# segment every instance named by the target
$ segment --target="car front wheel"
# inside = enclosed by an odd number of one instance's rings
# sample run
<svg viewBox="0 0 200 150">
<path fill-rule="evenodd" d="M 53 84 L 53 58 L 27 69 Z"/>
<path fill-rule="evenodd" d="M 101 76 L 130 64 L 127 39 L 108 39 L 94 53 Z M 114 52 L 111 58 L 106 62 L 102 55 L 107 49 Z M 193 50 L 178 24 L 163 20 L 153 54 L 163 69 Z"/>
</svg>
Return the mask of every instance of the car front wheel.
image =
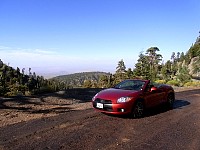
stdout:
<svg viewBox="0 0 200 150">
<path fill-rule="evenodd" d="M 137 101 L 135 104 L 135 105 L 132 112 L 132 116 L 135 118 L 140 118 L 144 116 L 144 105 L 142 101 Z"/>
</svg>

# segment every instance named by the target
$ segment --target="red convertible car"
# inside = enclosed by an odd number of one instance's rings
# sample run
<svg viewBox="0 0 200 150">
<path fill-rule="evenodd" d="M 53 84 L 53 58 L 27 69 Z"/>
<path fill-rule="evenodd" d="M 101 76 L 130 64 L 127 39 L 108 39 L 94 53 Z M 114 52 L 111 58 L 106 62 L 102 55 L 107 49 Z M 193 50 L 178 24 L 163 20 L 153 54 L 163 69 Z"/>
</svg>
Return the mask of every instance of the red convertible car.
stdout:
<svg viewBox="0 0 200 150">
<path fill-rule="evenodd" d="M 115 86 L 115 87 L 103 90 L 98 93 L 93 97 L 92 101 L 93 107 L 101 112 L 109 114 L 123 115 L 124 114 L 130 114 L 134 117 L 138 118 L 143 116 L 144 112 L 147 108 L 154 107 L 161 104 L 165 104 L 171 108 L 172 108 L 174 100 L 175 100 L 175 94 L 173 88 L 170 86 L 162 84 L 154 84 L 149 81 L 151 80 L 144 80 L 135 79 L 131 80 L 125 80 Z"/>
</svg>

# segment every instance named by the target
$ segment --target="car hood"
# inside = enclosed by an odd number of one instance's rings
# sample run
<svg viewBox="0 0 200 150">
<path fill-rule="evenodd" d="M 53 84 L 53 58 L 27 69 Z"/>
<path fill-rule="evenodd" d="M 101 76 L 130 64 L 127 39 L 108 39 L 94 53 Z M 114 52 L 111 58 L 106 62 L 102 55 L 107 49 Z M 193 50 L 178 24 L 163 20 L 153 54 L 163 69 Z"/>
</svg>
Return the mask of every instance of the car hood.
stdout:
<svg viewBox="0 0 200 150">
<path fill-rule="evenodd" d="M 108 100 L 116 101 L 117 99 L 121 97 L 132 96 L 137 96 L 139 92 L 140 91 L 128 90 L 124 90 L 120 89 L 108 88 L 110 89 L 106 89 L 98 93 L 99 94 L 95 97 L 98 98 Z"/>
</svg>

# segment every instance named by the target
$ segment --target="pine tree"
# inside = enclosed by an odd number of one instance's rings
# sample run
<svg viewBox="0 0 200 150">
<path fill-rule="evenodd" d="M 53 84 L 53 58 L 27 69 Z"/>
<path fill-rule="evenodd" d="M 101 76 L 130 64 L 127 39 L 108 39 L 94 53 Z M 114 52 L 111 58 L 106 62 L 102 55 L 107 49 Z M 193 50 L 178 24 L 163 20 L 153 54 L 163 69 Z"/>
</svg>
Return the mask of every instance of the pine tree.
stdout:
<svg viewBox="0 0 200 150">
<path fill-rule="evenodd" d="M 125 79 L 126 79 L 126 67 L 124 62 L 122 58 L 118 63 L 118 67 L 117 65 L 116 70 L 115 76 L 116 78 L 116 82 L 119 82 Z"/>
<path fill-rule="evenodd" d="M 184 65 L 181 66 L 183 67 L 181 67 L 177 76 L 177 78 L 182 84 L 183 86 L 184 84 L 185 83 L 191 80 L 191 74 L 190 76 L 188 68 Z"/>
<path fill-rule="evenodd" d="M 136 61 L 138 61 L 135 65 L 135 67 L 133 71 L 134 76 L 136 77 L 140 77 L 145 79 L 149 79 L 150 78 L 150 74 L 149 69 L 150 71 L 150 66 L 149 61 L 147 56 L 141 53 L 140 52 L 139 59 Z"/>
<path fill-rule="evenodd" d="M 132 72 L 131 68 L 127 68 L 129 69 L 126 71 L 127 78 L 130 79 L 133 77 L 133 70 Z"/>
</svg>

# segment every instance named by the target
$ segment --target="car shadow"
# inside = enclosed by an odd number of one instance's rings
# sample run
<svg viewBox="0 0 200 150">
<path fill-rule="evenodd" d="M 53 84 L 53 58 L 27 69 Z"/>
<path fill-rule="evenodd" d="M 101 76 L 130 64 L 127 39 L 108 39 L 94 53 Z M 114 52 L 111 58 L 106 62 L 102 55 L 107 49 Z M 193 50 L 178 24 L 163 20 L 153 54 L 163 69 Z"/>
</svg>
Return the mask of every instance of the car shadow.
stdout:
<svg viewBox="0 0 200 150">
<path fill-rule="evenodd" d="M 181 109 L 185 106 L 190 105 L 190 102 L 189 102 L 185 100 L 175 100 L 174 102 L 173 109 Z"/>
<path fill-rule="evenodd" d="M 144 117 L 148 117 L 156 115 L 167 112 L 168 111 L 176 109 L 182 109 L 186 106 L 190 105 L 190 102 L 186 101 L 187 100 L 182 100 L 176 99 L 174 102 L 173 107 L 171 108 L 167 107 L 169 106 L 164 105 L 160 105 L 158 106 L 147 110 Z"/>
</svg>

